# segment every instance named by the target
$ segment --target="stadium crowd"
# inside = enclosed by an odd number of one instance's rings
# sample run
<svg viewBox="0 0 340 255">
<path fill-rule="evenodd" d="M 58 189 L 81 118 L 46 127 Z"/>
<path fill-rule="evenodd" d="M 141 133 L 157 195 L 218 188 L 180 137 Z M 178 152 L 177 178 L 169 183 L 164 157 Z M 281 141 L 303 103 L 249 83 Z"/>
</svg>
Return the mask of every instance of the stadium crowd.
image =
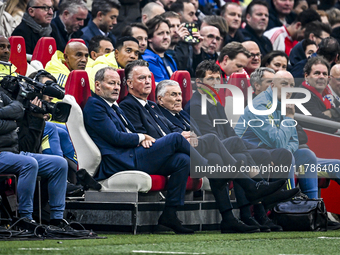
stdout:
<svg viewBox="0 0 340 255">
<path fill-rule="evenodd" d="M 282 227 L 273 223 L 267 216 L 267 211 L 280 201 L 287 201 L 301 192 L 311 198 L 318 198 L 318 172 L 302 169 L 306 165 L 322 165 L 323 175 L 340 183 L 340 172 L 329 171 L 330 166 L 340 166 L 340 159 L 319 159 L 307 145 L 308 137 L 302 128 L 308 128 L 336 135 L 338 130 L 331 127 L 300 122 L 295 126 L 294 114 L 302 109 L 287 103 L 285 113 L 281 112 L 281 101 L 291 98 L 300 99 L 306 96 L 301 93 L 283 93 L 289 87 L 300 87 L 310 91 L 311 99 L 302 104 L 314 117 L 340 122 L 340 1 L 288 0 L 159 0 L 155 1 L 147 0 L 94 0 L 85 2 L 81 0 L 8 0 L 0 7 L 4 14 L 0 20 L 0 67 L 2 75 L 15 75 L 5 62 L 10 62 L 11 52 L 10 36 L 24 37 L 26 54 L 32 55 L 40 38 L 53 37 L 57 48 L 43 70 L 27 71 L 26 75 L 41 83 L 54 82 L 64 87 L 72 70 L 86 70 L 92 94 L 83 110 L 86 130 L 101 152 L 102 160 L 94 179 L 100 182 L 121 171 L 135 169 L 151 174 L 169 176 L 165 206 L 158 223 L 178 233 L 194 233 L 191 229 L 183 227 L 175 212 L 184 204 L 186 182 L 191 170 L 190 159 L 200 166 L 219 165 L 248 166 L 252 172 L 209 179 L 211 189 L 222 217 L 221 233 L 239 232 L 244 233 L 282 231 Z M 32 221 L 35 180 L 39 174 L 47 184 L 51 225 L 64 226 L 65 193 L 71 195 L 81 190 L 81 186 L 67 182 L 68 171 L 76 171 L 77 158 L 65 124 L 50 121 L 49 116 L 29 110 L 0 87 L 0 173 L 14 173 L 18 175 L 18 209 L 20 216 Z M 228 119 L 226 112 L 229 105 L 220 100 L 221 91 L 215 88 L 216 84 L 231 82 L 234 77 L 243 77 L 242 82 L 252 90 L 252 105 L 258 110 L 267 110 L 276 104 L 278 108 L 270 114 L 260 115 L 247 106 L 239 121 L 261 120 L 261 126 L 213 125 L 215 119 Z M 182 109 L 183 93 L 179 84 L 170 78 L 178 70 L 188 70 L 194 92 L 190 100 Z M 272 176 L 263 176 L 258 166 L 287 166 L 291 171 Z M 240 220 L 233 215 L 227 185 L 233 179 L 237 205 L 240 210 Z M 128 93 L 117 105 L 123 82 L 117 69 L 123 69 Z M 54 97 L 33 98 L 29 103 L 41 109 L 43 101 L 58 102 Z M 294 172 L 298 168 L 305 178 L 298 178 L 299 188 L 295 187 Z M 202 114 L 202 97 L 207 98 L 206 114 Z M 152 92 L 156 100 L 147 100 Z M 152 85 L 154 80 L 156 89 Z M 278 102 L 274 98 L 277 94 Z"/>
</svg>

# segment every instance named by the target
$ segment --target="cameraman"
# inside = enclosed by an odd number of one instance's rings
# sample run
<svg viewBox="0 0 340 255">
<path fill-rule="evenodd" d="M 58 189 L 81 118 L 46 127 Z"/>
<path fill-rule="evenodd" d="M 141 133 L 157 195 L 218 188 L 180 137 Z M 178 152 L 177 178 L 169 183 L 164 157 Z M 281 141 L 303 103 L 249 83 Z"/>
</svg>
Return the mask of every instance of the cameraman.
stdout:
<svg viewBox="0 0 340 255">
<path fill-rule="evenodd" d="M 63 214 L 65 206 L 66 178 L 67 178 L 67 163 L 65 159 L 60 156 L 37 154 L 40 149 L 42 135 L 44 128 L 44 120 L 42 114 L 37 114 L 26 109 L 24 110 L 21 103 L 10 99 L 0 88 L 0 173 L 14 173 L 19 175 L 17 189 L 18 193 L 19 207 L 18 209 L 20 217 L 24 217 L 31 222 L 32 218 L 33 206 L 33 199 L 37 174 L 48 181 L 48 189 L 51 225 L 62 226 L 66 223 L 63 220 Z M 41 108 L 41 101 L 36 97 L 31 104 Z"/>
</svg>

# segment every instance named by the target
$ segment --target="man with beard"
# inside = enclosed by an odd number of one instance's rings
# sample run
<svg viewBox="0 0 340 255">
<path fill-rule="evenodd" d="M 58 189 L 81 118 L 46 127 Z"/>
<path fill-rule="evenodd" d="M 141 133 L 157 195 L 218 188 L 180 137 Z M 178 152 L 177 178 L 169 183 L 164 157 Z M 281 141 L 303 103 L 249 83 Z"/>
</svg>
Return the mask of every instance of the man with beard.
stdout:
<svg viewBox="0 0 340 255">
<path fill-rule="evenodd" d="M 155 81 L 159 82 L 165 79 L 169 79 L 173 73 L 173 72 L 177 71 L 177 66 L 175 60 L 169 55 L 165 52 L 169 49 L 171 40 L 170 33 L 170 22 L 166 19 L 160 16 L 156 16 L 152 19 L 145 23 L 149 30 L 148 35 L 149 48 L 147 49 L 142 57 L 149 63 L 149 67 L 150 71 L 154 74 Z"/>
<path fill-rule="evenodd" d="M 99 35 L 103 35 L 111 39 L 114 46 L 116 42 L 116 38 L 111 31 L 117 23 L 117 19 L 119 14 L 120 4 L 118 0 L 97 0 L 92 2 L 92 16 L 93 20 L 89 22 L 87 26 L 82 29 L 83 34 L 81 38 L 84 39 L 87 46 L 92 37 Z"/>
</svg>

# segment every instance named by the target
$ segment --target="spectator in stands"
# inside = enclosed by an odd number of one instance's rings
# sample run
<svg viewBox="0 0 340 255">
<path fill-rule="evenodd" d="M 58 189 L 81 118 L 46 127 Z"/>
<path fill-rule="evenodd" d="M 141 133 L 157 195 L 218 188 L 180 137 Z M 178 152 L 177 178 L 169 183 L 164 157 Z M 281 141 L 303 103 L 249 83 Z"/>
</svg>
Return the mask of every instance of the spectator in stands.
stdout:
<svg viewBox="0 0 340 255">
<path fill-rule="evenodd" d="M 232 42 L 223 47 L 216 63 L 220 66 L 222 74 L 222 78 L 223 78 L 227 81 L 229 76 L 233 73 L 238 72 L 242 72 L 244 68 L 248 65 L 249 59 L 251 56 L 250 52 L 238 42 Z"/>
<path fill-rule="evenodd" d="M 154 17 L 158 15 L 160 15 L 165 12 L 164 8 L 160 5 L 156 3 L 152 2 L 150 2 L 143 7 L 142 12 L 142 23 L 145 24 L 146 24 L 146 22 L 150 20 Z"/>
<path fill-rule="evenodd" d="M 193 68 L 194 60 L 193 62 L 194 54 L 199 55 L 201 51 L 201 43 L 196 43 L 194 44 L 190 42 L 184 41 L 189 34 L 188 30 L 184 27 L 184 23 L 181 24 L 180 17 L 178 14 L 172 11 L 164 13 L 161 16 L 167 19 L 170 23 L 170 27 L 171 43 L 169 49 L 165 52 L 168 54 L 174 59 L 177 65 L 178 70 L 187 70 L 192 77 L 194 73 Z M 193 32 L 192 34 L 194 38 L 202 41 L 203 38 L 201 37 L 199 32 Z"/>
<path fill-rule="evenodd" d="M 88 53 L 88 48 L 83 43 L 79 42 L 72 42 L 67 44 L 65 48 L 65 53 L 59 52 L 61 51 L 56 51 L 52 58 L 46 65 L 45 70 L 52 74 L 57 80 L 57 83 L 63 87 L 65 86 L 69 73 L 74 70 L 85 70 L 88 59 L 89 54 Z"/>
<path fill-rule="evenodd" d="M 325 58 L 326 60 L 332 64 L 336 62 L 338 54 L 340 49 L 339 44 L 336 39 L 332 38 L 325 38 L 319 43 L 318 47 L 317 54 L 312 55 L 312 57 L 315 55 L 321 56 Z M 307 62 L 307 58 L 297 63 L 291 70 L 292 75 L 296 78 L 302 78 L 304 77 L 304 73 L 303 69 Z"/>
<path fill-rule="evenodd" d="M 251 41 L 246 41 L 242 43 L 242 45 L 243 47 L 250 52 L 251 57 L 249 59 L 247 66 L 244 68 L 248 75 L 249 75 L 256 69 L 260 67 L 261 63 L 261 55 L 262 57 L 260 50 L 258 46 L 255 42 Z"/>
<path fill-rule="evenodd" d="M 298 0 L 294 1 L 294 3 L 293 12 L 298 15 L 299 14 L 304 11 L 308 9 L 309 8 L 308 3 L 306 0 Z"/>
<path fill-rule="evenodd" d="M 122 32 L 121 36 L 123 37 L 125 36 L 129 36 L 133 37 L 138 40 L 139 44 L 140 57 L 141 59 L 141 55 L 144 54 L 145 50 L 147 49 L 148 43 L 148 28 L 142 23 L 133 23 L 128 26 L 126 26 Z"/>
<path fill-rule="evenodd" d="M 225 44 L 226 44 L 233 41 L 241 42 L 245 41 L 242 33 L 240 30 L 242 18 L 242 8 L 237 3 L 229 2 L 223 6 L 221 11 L 221 15 L 226 21 L 228 25 L 229 31 L 227 36 L 225 39 Z"/>
<path fill-rule="evenodd" d="M 273 51 L 264 56 L 261 63 L 262 68 L 263 67 L 268 67 L 272 69 L 276 72 L 280 71 L 281 70 L 287 70 L 288 62 L 288 58 L 287 54 L 281 51 Z"/>
<path fill-rule="evenodd" d="M 177 67 L 176 63 L 172 57 L 166 53 L 170 46 L 171 41 L 170 32 L 170 22 L 166 19 L 160 16 L 157 16 L 147 22 L 147 26 L 149 30 L 148 37 L 149 47 L 142 56 L 144 60 L 148 61 L 150 70 L 154 75 L 155 81 L 159 82 L 164 79 L 169 79 L 173 73 L 173 72 L 177 71 Z"/>
<path fill-rule="evenodd" d="M 250 111 L 248 105 L 245 109 L 245 113 L 240 117 L 239 121 L 246 121 L 253 120 L 256 125 L 249 126 L 235 125 L 235 132 L 243 139 L 253 144 L 262 148 L 284 148 L 290 151 L 293 155 L 293 160 L 292 165 L 295 165 L 298 170 L 300 165 L 311 164 L 317 164 L 315 154 L 308 149 L 299 149 L 299 143 L 297 130 L 295 126 L 294 116 L 295 112 L 294 105 L 288 104 L 286 107 L 286 115 L 281 115 L 281 108 L 277 107 L 273 113 L 266 115 L 261 115 L 255 114 Z M 290 99 L 291 93 L 282 94 L 281 89 L 288 87 L 294 87 L 294 78 L 288 71 L 278 71 L 273 78 L 273 83 L 262 93 L 253 100 L 253 105 L 256 110 L 267 110 L 268 104 L 273 104 L 273 88 L 277 88 L 277 100 L 281 103 L 283 95 Z M 299 183 L 302 192 L 310 198 L 318 198 L 318 188 L 317 173 L 313 171 L 309 171 L 305 168 L 304 177 L 299 179 Z M 264 123 L 268 118 L 273 119 L 272 123 L 268 122 Z M 256 124 L 263 122 L 261 127 Z"/>
<path fill-rule="evenodd" d="M 322 22 L 326 24 L 329 24 L 329 20 L 328 15 L 324 10 L 317 10 L 317 12 L 320 16 Z"/>
<path fill-rule="evenodd" d="M 191 0 L 190 2 L 194 5 L 196 12 L 195 14 L 198 19 L 198 23 L 199 23 L 203 20 L 205 16 L 199 8 L 199 0 Z"/>
<path fill-rule="evenodd" d="M 7 1 L 7 4 L 5 10 L 8 13 L 13 17 L 14 21 L 14 28 L 18 26 L 21 22 L 24 14 L 26 10 L 27 5 L 27 1 L 25 0 L 13 0 L 11 1 Z"/>
<path fill-rule="evenodd" d="M 250 75 L 250 83 L 252 87 L 254 92 L 253 94 L 253 98 L 254 98 L 262 92 L 266 90 L 269 86 L 271 86 L 275 72 L 273 69 L 265 67 L 261 67 L 257 69 Z"/>
<path fill-rule="evenodd" d="M 88 49 L 89 51 L 90 58 L 93 60 L 95 60 L 99 57 L 110 53 L 114 50 L 111 40 L 107 37 L 100 35 L 96 36 L 95 36 L 90 40 Z"/>
<path fill-rule="evenodd" d="M 88 11 L 86 4 L 83 0 L 63 0 L 59 7 L 59 15 L 50 22 L 54 25 L 53 27 L 58 35 L 62 44 L 57 46 L 62 51 L 63 51 L 68 41 L 72 38 L 80 38 L 83 34 L 80 28 L 84 25 L 84 21 L 87 17 Z"/>
<path fill-rule="evenodd" d="M 332 28 L 331 36 L 337 39 L 340 45 L 340 10 L 335 8 L 333 8 L 327 11 L 327 13 L 329 18 L 329 22 Z"/>
<path fill-rule="evenodd" d="M 196 122 L 202 134 L 207 134 L 211 133 L 216 134 L 224 145 L 227 146 L 229 152 L 237 159 L 243 154 L 249 153 L 251 156 L 246 159 L 247 164 L 253 166 L 262 164 L 265 165 L 272 164 L 285 166 L 289 168 L 291 161 L 291 153 L 285 149 L 273 150 L 260 149 L 242 140 L 239 140 L 234 130 L 228 122 L 221 125 L 213 125 L 213 119 L 219 119 L 228 120 L 223 107 L 218 101 L 216 104 L 212 101 L 208 100 L 207 105 L 207 114 L 203 115 L 202 112 L 202 95 L 207 94 L 205 95 L 211 94 L 214 98 L 216 93 L 209 88 L 214 86 L 214 84 L 220 83 L 221 69 L 214 62 L 206 60 L 201 63 L 197 68 L 196 73 L 196 81 L 198 89 L 193 95 L 189 103 L 186 104 L 185 109 Z M 250 225 L 262 225 L 269 226 L 272 231 L 279 231 L 283 229 L 276 225 L 267 218 L 264 207 L 268 207 L 269 201 L 264 201 L 262 204 L 254 205 L 254 213 L 255 219 L 251 218 L 250 207 L 241 195 L 245 191 L 241 191 L 238 182 L 235 186 L 235 191 L 238 195 L 237 202 L 240 212 L 241 220 Z M 242 153 L 236 153 L 239 148 L 243 148 Z M 286 173 L 280 177 L 283 178 L 287 178 Z M 282 197 L 285 192 L 276 195 Z M 288 191 L 296 194 L 297 190 Z"/>
<path fill-rule="evenodd" d="M 264 55 L 272 51 L 272 44 L 268 38 L 262 35 L 267 28 L 269 15 L 267 3 L 260 0 L 253 0 L 248 6 L 246 10 L 246 27 L 242 31 L 245 40 L 253 41 L 257 43 L 260 48 L 261 54 Z"/>
<path fill-rule="evenodd" d="M 61 45 L 59 36 L 52 28 L 51 24 L 53 13 L 54 8 L 51 0 L 30 0 L 28 3 L 27 9 L 23 16 L 22 22 L 15 29 L 12 34 L 12 36 L 21 36 L 25 39 L 26 49 L 26 54 L 33 54 L 34 48 L 38 41 L 42 37 L 53 37 L 56 41 L 57 46 Z M 64 49 L 58 48 L 59 51 Z"/>
<path fill-rule="evenodd" d="M 159 0 L 160 4 L 161 2 L 163 6 L 165 10 L 165 11 L 169 11 L 171 6 L 175 1 L 176 3 L 176 0 Z"/>
<path fill-rule="evenodd" d="M 92 19 L 87 26 L 82 29 L 83 34 L 81 38 L 84 39 L 87 46 L 92 37 L 99 35 L 103 35 L 109 38 L 112 42 L 115 47 L 116 40 L 115 36 L 110 32 L 117 23 L 117 18 L 119 14 L 120 4 L 118 0 L 96 0 L 92 2 Z"/>
<path fill-rule="evenodd" d="M 8 64 L 11 52 L 11 46 L 8 39 L 4 36 L 0 35 L 0 61 L 7 62 Z M 9 66 L 0 64 L 0 73 L 3 75 L 8 75 L 12 73 L 10 72 L 15 72 L 16 68 L 13 64 L 10 68 Z M 0 79 L 2 80 L 2 76 Z"/>
<path fill-rule="evenodd" d="M 190 0 L 177 0 L 176 2 L 171 5 L 170 11 L 172 11 L 180 15 L 181 23 L 195 23 L 199 20 L 198 19 L 196 15 L 196 10 L 194 4 L 192 4 Z"/>
<path fill-rule="evenodd" d="M 34 223 L 32 216 L 33 208 L 33 200 L 37 175 L 47 179 L 48 184 L 48 188 L 50 212 L 50 224 L 65 228 L 66 224 L 63 219 L 63 214 L 65 207 L 65 199 L 67 172 L 67 163 L 65 159 L 59 156 L 38 154 L 41 143 L 41 138 L 44 126 L 44 122 L 42 114 L 36 114 L 29 111 L 24 111 L 22 104 L 17 101 L 12 101 L 4 92 L 0 92 L 1 124 L 0 162 L 0 172 L 18 174 L 17 192 L 19 204 L 18 210 L 20 217 L 27 218 L 23 221 Z M 30 103 L 41 108 L 41 102 L 37 97 Z"/>
<path fill-rule="evenodd" d="M 313 57 L 308 60 L 304 68 L 305 80 L 301 85 L 302 88 L 308 89 L 311 93 L 311 99 L 307 102 L 302 104 L 311 114 L 312 116 L 320 118 L 327 120 L 340 121 L 340 112 L 339 108 L 334 108 L 328 99 L 323 97 L 322 93 L 323 93 L 328 84 L 330 65 L 328 61 L 318 55 L 317 57 Z M 304 127 L 329 133 L 335 133 L 337 129 L 325 126 L 315 124 L 311 124 L 306 122 L 300 121 L 299 123 Z M 306 96 L 301 93 L 296 93 L 295 98 L 303 98 Z M 297 113 L 301 113 L 300 109 L 296 108 Z"/>
<path fill-rule="evenodd" d="M 309 39 L 305 39 L 302 43 L 302 46 L 303 48 L 307 59 L 312 55 L 317 52 L 317 46 L 315 42 Z"/>
<path fill-rule="evenodd" d="M 326 90 L 323 93 L 327 94 L 325 96 L 330 102 L 332 106 L 332 107 L 339 108 L 340 106 L 340 66 L 339 64 L 332 66 L 330 73 L 329 83 Z"/>
<path fill-rule="evenodd" d="M 202 22 L 200 29 L 202 29 L 206 26 L 212 26 L 217 27 L 219 31 L 222 38 L 220 45 L 220 46 L 217 50 L 219 53 L 221 49 L 226 43 L 224 41 L 229 31 L 227 22 L 223 18 L 223 17 L 215 15 L 208 15 L 207 17 L 206 15 Z"/>
<path fill-rule="evenodd" d="M 193 70 L 195 71 L 199 63 L 200 63 L 205 60 L 212 60 L 216 61 L 218 57 L 217 51 L 219 50 L 223 39 L 218 28 L 214 26 L 207 25 L 200 29 L 200 34 L 203 38 L 202 42 L 200 44 L 201 47 L 200 54 L 194 54 L 193 61 Z"/>
<path fill-rule="evenodd" d="M 105 67 L 109 66 L 115 68 L 120 68 L 118 69 L 124 68 L 129 63 L 134 61 L 138 59 L 139 55 L 139 51 L 138 40 L 133 37 L 129 36 L 118 38 L 115 51 L 109 54 L 98 57 L 94 63 L 92 64 L 92 68 L 87 69 L 88 75 L 89 75 L 90 87 L 93 92 L 95 90 L 94 79 L 95 75 L 97 71 Z"/>
<path fill-rule="evenodd" d="M 297 15 L 297 18 L 290 25 L 279 27 L 273 28 L 265 32 L 264 35 L 270 40 L 273 45 L 273 50 L 279 50 L 285 52 L 289 56 L 290 52 L 295 45 L 304 38 L 305 26 L 310 22 L 315 21 L 319 19 L 319 15 L 313 10 L 306 10 Z"/>
<path fill-rule="evenodd" d="M 331 30 L 330 26 L 321 22 L 322 21 L 315 21 L 306 25 L 306 28 L 304 34 L 304 40 L 309 39 L 315 41 L 317 46 L 321 41 L 321 40 L 330 36 Z M 306 59 L 305 53 L 303 49 L 302 44 L 303 40 L 294 46 L 294 47 L 291 51 L 289 56 L 289 60 L 290 64 L 292 67 L 302 60 Z"/>
<path fill-rule="evenodd" d="M 269 4 L 269 8 L 270 12 L 269 16 L 269 20 L 267 30 L 271 29 L 275 27 L 281 27 L 281 26 L 290 24 L 295 20 L 296 14 L 292 12 L 294 5 L 294 0 L 266 0 Z"/>
<path fill-rule="evenodd" d="M 118 68 L 125 68 L 127 64 L 136 60 L 137 60 L 140 52 L 139 51 L 138 40 L 133 37 L 132 37 L 126 36 L 128 37 L 123 37 L 118 40 L 117 42 L 117 46 L 115 52 L 115 56 L 118 66 Z"/>
</svg>

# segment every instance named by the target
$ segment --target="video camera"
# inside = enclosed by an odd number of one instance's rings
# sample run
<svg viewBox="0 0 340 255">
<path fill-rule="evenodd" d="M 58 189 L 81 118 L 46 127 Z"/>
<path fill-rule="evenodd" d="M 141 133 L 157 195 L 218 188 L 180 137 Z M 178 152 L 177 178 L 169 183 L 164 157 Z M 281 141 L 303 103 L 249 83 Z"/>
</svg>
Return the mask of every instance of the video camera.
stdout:
<svg viewBox="0 0 340 255">
<path fill-rule="evenodd" d="M 51 81 L 48 81 L 44 84 L 27 77 L 20 75 L 16 76 L 6 75 L 0 82 L 1 88 L 14 100 L 20 101 L 23 105 L 25 109 L 34 113 L 39 113 L 44 114 L 48 113 L 52 114 L 52 119 L 61 122 L 66 122 L 68 118 L 70 111 L 71 105 L 62 102 L 52 103 L 42 100 L 42 107 L 39 107 L 30 103 L 30 101 L 37 97 L 41 100 L 43 95 L 45 95 L 59 99 L 63 99 L 65 93 L 63 88 L 57 84 Z"/>
</svg>

